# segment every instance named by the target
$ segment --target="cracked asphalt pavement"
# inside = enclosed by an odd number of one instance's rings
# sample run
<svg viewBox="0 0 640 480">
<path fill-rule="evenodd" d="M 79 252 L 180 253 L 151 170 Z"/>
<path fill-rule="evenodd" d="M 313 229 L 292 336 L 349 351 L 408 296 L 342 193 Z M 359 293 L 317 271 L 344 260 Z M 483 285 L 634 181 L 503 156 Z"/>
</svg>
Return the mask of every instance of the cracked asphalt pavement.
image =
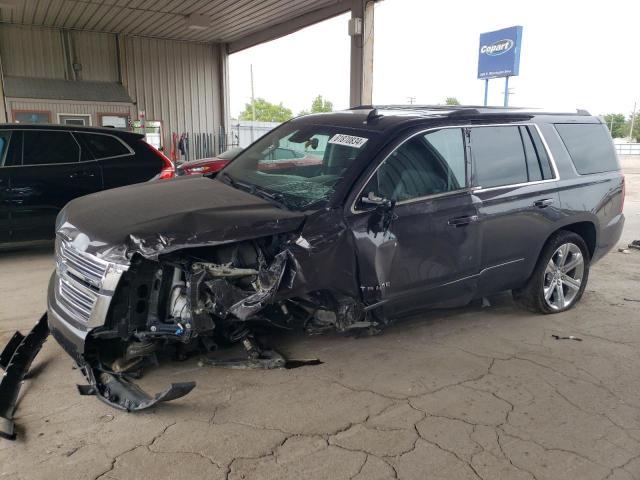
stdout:
<svg viewBox="0 0 640 480">
<path fill-rule="evenodd" d="M 492 296 L 490 308 L 478 303 L 462 309 L 430 312 L 398 323 L 379 336 L 356 339 L 334 335 L 315 337 L 288 335 L 275 337 L 274 346 L 292 358 L 320 358 L 324 364 L 291 370 L 263 371 L 231 370 L 198 366 L 197 359 L 163 364 L 139 382 L 149 391 L 156 391 L 171 381 L 196 380 L 199 386 L 186 397 L 138 414 L 129 414 L 111 409 L 93 398 L 79 396 L 74 385 L 84 380 L 62 349 L 50 338 L 32 366 L 32 376 L 25 383 L 16 414 L 18 441 L 0 441 L 0 478 L 23 479 L 262 479 L 533 479 L 628 480 L 640 478 L 640 250 L 622 253 L 615 250 L 594 266 L 584 298 L 576 308 L 564 314 L 541 316 L 516 309 L 509 295 Z M 53 264 L 51 247 L 43 249 L 0 253 L 0 345 L 4 345 L 15 329 L 28 330 L 45 308 L 45 288 Z M 619 247 L 640 238 L 640 158 L 625 159 L 627 225 Z M 553 335 L 575 335 L 584 341 L 554 340 Z"/>
</svg>

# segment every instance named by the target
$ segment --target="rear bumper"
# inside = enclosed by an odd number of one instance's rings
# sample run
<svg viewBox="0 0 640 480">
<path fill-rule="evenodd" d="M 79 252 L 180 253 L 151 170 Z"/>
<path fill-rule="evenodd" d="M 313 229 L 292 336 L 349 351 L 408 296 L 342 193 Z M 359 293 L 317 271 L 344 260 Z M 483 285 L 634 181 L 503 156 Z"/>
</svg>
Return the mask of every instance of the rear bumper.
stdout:
<svg viewBox="0 0 640 480">
<path fill-rule="evenodd" d="M 618 216 L 613 217 L 611 221 L 605 225 L 601 225 L 596 248 L 591 262 L 594 263 L 598 261 L 617 245 L 621 237 L 625 222 L 625 217 L 621 212 Z"/>
</svg>

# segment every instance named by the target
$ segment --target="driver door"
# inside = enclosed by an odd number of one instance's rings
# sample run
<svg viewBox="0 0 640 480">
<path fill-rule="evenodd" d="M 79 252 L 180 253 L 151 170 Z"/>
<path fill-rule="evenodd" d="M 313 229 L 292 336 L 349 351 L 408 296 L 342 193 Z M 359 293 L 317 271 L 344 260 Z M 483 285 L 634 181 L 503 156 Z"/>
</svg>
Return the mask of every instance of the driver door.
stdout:
<svg viewBox="0 0 640 480">
<path fill-rule="evenodd" d="M 348 221 L 355 237 L 363 299 L 368 304 L 384 302 L 385 313 L 392 315 L 407 314 L 431 305 L 466 303 L 475 295 L 476 289 L 475 277 L 479 271 L 479 259 L 480 239 L 478 234 L 477 207 L 468 188 L 468 167 L 463 128 L 445 128 L 418 133 L 402 143 L 378 166 L 358 197 Z M 383 203 L 383 199 L 395 203 L 392 208 L 374 203 Z M 373 200 L 363 202 L 361 197 L 368 197 Z"/>
</svg>

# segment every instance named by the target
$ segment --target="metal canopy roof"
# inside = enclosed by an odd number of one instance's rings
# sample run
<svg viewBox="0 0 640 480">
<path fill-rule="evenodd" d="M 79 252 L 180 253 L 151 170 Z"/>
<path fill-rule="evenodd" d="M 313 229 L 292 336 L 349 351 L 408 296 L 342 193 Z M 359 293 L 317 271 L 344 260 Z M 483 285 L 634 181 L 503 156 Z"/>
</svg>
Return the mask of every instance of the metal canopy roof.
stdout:
<svg viewBox="0 0 640 480">
<path fill-rule="evenodd" d="M 350 10 L 352 2 L 347 0 L 4 0 L 0 9 L 0 22 L 18 24 L 85 30 L 201 42 L 213 42 L 230 43 L 242 41 L 234 50 L 239 50 L 277 36 L 265 34 L 266 30 L 281 26 L 279 35 L 286 34 L 308 25 Z M 201 16 L 199 23 L 204 22 L 205 28 L 188 28 L 188 15 Z M 256 34 L 255 42 L 247 42 L 247 38 Z M 307 16 L 309 22 L 299 22 Z M 5 5 L 13 4 L 10 8 Z"/>
</svg>

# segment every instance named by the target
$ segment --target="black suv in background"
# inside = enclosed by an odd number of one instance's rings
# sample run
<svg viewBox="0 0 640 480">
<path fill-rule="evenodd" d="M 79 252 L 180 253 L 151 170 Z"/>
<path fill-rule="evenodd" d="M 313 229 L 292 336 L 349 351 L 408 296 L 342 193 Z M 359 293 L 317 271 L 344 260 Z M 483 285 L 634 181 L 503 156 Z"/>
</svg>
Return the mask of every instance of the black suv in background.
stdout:
<svg viewBox="0 0 640 480">
<path fill-rule="evenodd" d="M 48 321 L 52 334 L 82 367 L 94 390 L 108 402 L 127 409 L 150 405 L 129 394 L 117 376 L 104 374 L 134 364 L 167 347 L 187 352 L 210 348 L 218 342 L 242 342 L 252 356 L 257 350 L 252 333 L 267 325 L 316 333 L 331 330 L 377 330 L 393 319 L 434 306 L 461 306 L 476 298 L 511 289 L 520 306 L 542 313 L 559 313 L 576 305 L 585 290 L 590 266 L 617 244 L 623 228 L 624 181 L 606 125 L 588 113 L 556 114 L 514 109 L 471 107 L 412 107 L 366 108 L 300 117 L 280 126 L 251 145 L 215 176 L 188 177 L 115 189 L 70 202 L 57 218 L 56 266 L 48 291 Z M 290 149 L 316 160 L 293 165 L 290 159 L 277 154 Z"/>
<path fill-rule="evenodd" d="M 64 205 L 74 198 L 107 189 L 146 181 L 156 178 L 171 178 L 175 175 L 173 165 L 167 158 L 143 140 L 143 135 L 111 129 L 72 127 L 56 125 L 35 125 L 8 124 L 0 126 L 0 244 L 29 242 L 54 239 L 55 218 Z"/>
</svg>

